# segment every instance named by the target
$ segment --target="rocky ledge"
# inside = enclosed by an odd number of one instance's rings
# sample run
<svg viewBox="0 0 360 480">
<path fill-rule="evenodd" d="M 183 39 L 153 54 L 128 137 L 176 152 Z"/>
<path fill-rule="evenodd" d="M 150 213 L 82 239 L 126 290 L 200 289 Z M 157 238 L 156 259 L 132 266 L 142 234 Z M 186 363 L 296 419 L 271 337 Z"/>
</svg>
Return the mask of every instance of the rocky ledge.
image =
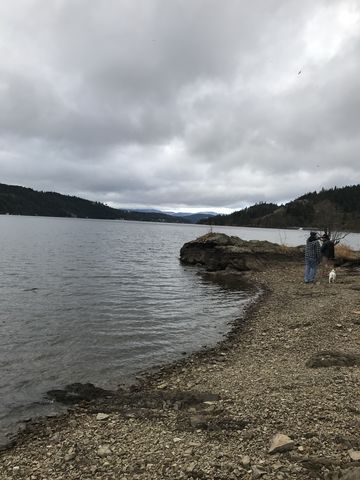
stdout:
<svg viewBox="0 0 360 480">
<path fill-rule="evenodd" d="M 290 247 L 276 244 L 266 241 L 246 241 L 234 236 L 218 233 L 209 233 L 185 244 L 180 251 L 180 261 L 186 264 L 203 266 L 210 271 L 228 270 L 243 271 L 258 271 L 263 269 L 271 264 L 276 264 L 293 260 L 299 261 L 303 256 L 304 252 L 303 247 Z"/>
<path fill-rule="evenodd" d="M 299 255 L 284 255 L 271 245 L 262 245 L 255 255 L 255 243 L 250 247 L 237 240 L 232 245 L 222 236 L 217 237 L 224 245 L 215 244 L 213 236 L 184 246 L 181 260 L 204 265 L 207 269 L 211 264 L 211 250 L 220 258 L 213 267 L 231 270 L 234 266 L 233 259 L 242 255 L 244 262 L 236 260 L 248 280 L 264 287 L 262 300 L 248 310 L 246 321 L 236 322 L 229 336 L 215 348 L 204 351 L 161 369 L 156 373 L 145 377 L 139 385 L 90 400 L 75 407 L 67 415 L 32 424 L 12 449 L 2 453 L 0 468 L 0 480 L 128 480 L 132 479 L 245 480 L 360 480 L 360 363 L 359 356 L 360 334 L 360 268 L 343 266 L 337 270 L 337 283 L 329 284 L 326 278 L 319 278 L 315 285 L 304 285 L 303 280 L 303 261 Z M 84 392 L 76 385 L 71 388 L 71 398 Z M 224 264 L 218 251 L 222 252 L 230 260 Z M 87 397 L 94 390 L 88 386 L 85 391 Z M 235 258 L 225 251 L 236 251 Z M 252 255 L 269 261 L 255 259 L 251 260 Z"/>
</svg>

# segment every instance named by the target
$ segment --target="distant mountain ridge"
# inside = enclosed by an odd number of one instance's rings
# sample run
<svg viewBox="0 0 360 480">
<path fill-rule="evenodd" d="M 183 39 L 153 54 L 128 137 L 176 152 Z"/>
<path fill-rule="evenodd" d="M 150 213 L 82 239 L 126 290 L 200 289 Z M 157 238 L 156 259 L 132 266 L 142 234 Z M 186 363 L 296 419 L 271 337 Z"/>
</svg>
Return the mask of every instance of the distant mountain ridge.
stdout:
<svg viewBox="0 0 360 480">
<path fill-rule="evenodd" d="M 213 212 L 205 212 L 191 213 L 177 212 L 179 213 L 173 212 L 166 212 L 166 213 L 177 217 L 181 217 L 191 221 L 191 223 L 197 223 L 201 220 L 207 219 L 217 215 L 217 213 Z"/>
<path fill-rule="evenodd" d="M 218 214 L 215 212 L 201 212 L 193 213 L 185 212 L 181 212 L 163 211 L 155 209 L 132 209 L 132 211 L 147 213 L 160 213 L 184 219 L 188 221 L 188 223 L 198 223 L 200 219 L 201 220 L 206 219 L 213 216 L 215 216 Z"/>
<path fill-rule="evenodd" d="M 211 225 L 222 225 L 281 228 L 308 228 L 360 232 L 360 184 L 338 188 L 336 187 L 327 190 L 323 189 L 319 192 L 311 192 L 301 196 L 294 200 L 282 205 L 270 203 L 258 203 L 254 205 L 227 215 L 218 215 L 206 220 L 199 221 Z"/>
</svg>

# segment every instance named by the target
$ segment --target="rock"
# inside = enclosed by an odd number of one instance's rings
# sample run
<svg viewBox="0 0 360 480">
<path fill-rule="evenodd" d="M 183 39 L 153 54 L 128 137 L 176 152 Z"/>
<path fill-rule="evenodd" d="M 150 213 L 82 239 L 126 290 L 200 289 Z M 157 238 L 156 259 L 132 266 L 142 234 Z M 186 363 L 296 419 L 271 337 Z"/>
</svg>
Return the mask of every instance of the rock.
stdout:
<svg viewBox="0 0 360 480">
<path fill-rule="evenodd" d="M 186 467 L 186 472 L 190 473 L 194 471 L 196 464 L 197 463 L 193 462 L 191 464 Z"/>
<path fill-rule="evenodd" d="M 265 264 L 270 264 L 272 261 L 278 263 L 283 260 L 300 259 L 304 253 L 299 249 L 295 247 L 289 247 L 285 250 L 279 245 L 266 241 L 246 241 L 234 236 L 230 236 L 220 233 L 209 233 L 185 244 L 180 251 L 180 261 L 186 264 L 196 265 L 197 264 L 205 266 L 207 270 L 211 271 L 232 270 L 238 271 L 257 270 L 261 270 Z"/>
<path fill-rule="evenodd" d="M 105 457 L 112 454 L 112 452 L 109 445 L 102 445 L 101 447 L 100 445 L 97 451 L 97 454 L 101 457 Z"/>
<path fill-rule="evenodd" d="M 168 384 L 165 382 L 162 383 L 157 386 L 157 388 L 160 390 L 162 390 L 168 387 Z"/>
<path fill-rule="evenodd" d="M 76 455 L 76 453 L 74 452 L 72 453 L 70 453 L 66 454 L 64 458 L 65 462 L 68 462 L 74 459 L 75 459 Z"/>
<path fill-rule="evenodd" d="M 357 451 L 353 449 L 349 449 L 351 450 L 348 450 L 349 457 L 354 461 L 360 461 L 360 451 Z"/>
<path fill-rule="evenodd" d="M 64 458 L 65 462 L 68 462 L 74 459 L 75 459 L 76 455 L 76 449 L 77 448 L 73 447 L 68 450 L 67 454 L 65 454 Z"/>
<path fill-rule="evenodd" d="M 267 471 L 260 467 L 256 465 L 254 465 L 253 467 L 252 465 L 253 478 L 255 479 L 259 478 L 267 473 Z"/>
<path fill-rule="evenodd" d="M 245 468 L 249 466 L 251 462 L 251 459 L 249 455 L 244 455 L 243 457 L 242 455 L 240 462 L 241 460 L 241 463 Z"/>
<path fill-rule="evenodd" d="M 286 435 L 282 434 L 277 434 L 271 439 L 271 444 L 269 449 L 269 453 L 273 454 L 275 453 L 279 453 L 288 451 L 294 448 L 295 446 L 294 442 L 291 438 Z"/>
<path fill-rule="evenodd" d="M 50 438 L 51 441 L 55 442 L 59 442 L 61 438 L 60 434 L 61 433 L 57 432 L 53 434 Z"/>
<path fill-rule="evenodd" d="M 76 404 L 83 401 L 93 401 L 91 400 L 112 396 L 114 392 L 97 387 L 90 383 L 83 384 L 81 383 L 75 383 L 66 386 L 65 389 L 51 390 L 47 392 L 47 396 L 52 399 L 56 400 L 58 402 L 66 404 Z"/>
<path fill-rule="evenodd" d="M 98 413 L 96 417 L 96 420 L 101 421 L 108 419 L 110 416 L 110 415 L 103 413 Z"/>
<path fill-rule="evenodd" d="M 344 366 L 346 367 L 360 365 L 360 355 L 356 354 L 350 354 L 341 352 L 331 351 L 323 351 L 315 354 L 306 362 L 306 366 L 310 368 L 316 368 L 338 366 Z"/>
<path fill-rule="evenodd" d="M 272 469 L 276 471 L 279 470 L 283 467 L 283 464 L 281 462 L 277 462 L 273 464 L 272 465 Z"/>
</svg>

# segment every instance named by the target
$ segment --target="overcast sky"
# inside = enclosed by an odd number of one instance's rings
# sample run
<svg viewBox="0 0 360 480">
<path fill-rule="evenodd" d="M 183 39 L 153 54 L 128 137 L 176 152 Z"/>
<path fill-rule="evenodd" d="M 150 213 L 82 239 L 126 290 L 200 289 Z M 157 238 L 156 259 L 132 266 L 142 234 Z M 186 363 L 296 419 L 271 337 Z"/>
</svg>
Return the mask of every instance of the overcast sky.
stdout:
<svg viewBox="0 0 360 480">
<path fill-rule="evenodd" d="M 0 2 L 0 182 L 76 195 L 120 207 L 150 207 L 186 211 L 239 209 L 259 201 L 285 202 L 311 190 L 360 183 L 359 163 L 360 147 L 360 2 L 355 0 L 103 0 L 15 0 Z"/>
</svg>

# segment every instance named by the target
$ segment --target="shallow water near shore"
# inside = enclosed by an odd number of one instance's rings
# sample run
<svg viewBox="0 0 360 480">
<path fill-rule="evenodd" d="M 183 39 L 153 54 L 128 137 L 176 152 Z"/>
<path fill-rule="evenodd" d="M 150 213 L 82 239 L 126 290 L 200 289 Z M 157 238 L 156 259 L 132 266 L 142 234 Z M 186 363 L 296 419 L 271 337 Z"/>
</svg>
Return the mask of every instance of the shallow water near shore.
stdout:
<svg viewBox="0 0 360 480">
<path fill-rule="evenodd" d="M 246 303 L 254 296 L 254 291 L 238 285 L 222 284 L 197 275 L 197 270 L 180 264 L 178 258 L 182 244 L 210 231 L 208 226 L 30 217 L 0 217 L 1 230 L 0 315 L 0 404 L 0 430 L 4 441 L 6 432 L 14 430 L 15 424 L 31 417 L 60 412 L 60 407 L 45 399 L 45 391 L 75 382 L 90 382 L 106 388 L 115 388 L 118 384 L 133 378 L 137 372 L 181 358 L 184 352 L 190 353 L 205 345 L 214 345 L 229 331 L 229 322 L 242 316 Z M 236 229 L 219 227 L 215 229 L 247 239 L 265 239 L 279 243 L 302 244 L 307 232 L 263 229 Z"/>
<path fill-rule="evenodd" d="M 22 217 L 2 217 L 0 290 L 1 300 L 0 325 L 0 399 L 0 430 L 3 435 L 14 428 L 15 423 L 31 417 L 58 412 L 61 407 L 51 403 L 44 396 L 47 390 L 58 388 L 74 382 L 90 382 L 106 388 L 115 388 L 119 383 L 131 379 L 139 371 L 174 360 L 203 346 L 216 343 L 228 329 L 228 322 L 242 315 L 242 309 L 252 294 L 206 280 L 195 274 L 194 269 L 180 265 L 178 258 L 181 245 L 194 237 L 194 231 L 181 226 L 141 223 Z"/>
</svg>

